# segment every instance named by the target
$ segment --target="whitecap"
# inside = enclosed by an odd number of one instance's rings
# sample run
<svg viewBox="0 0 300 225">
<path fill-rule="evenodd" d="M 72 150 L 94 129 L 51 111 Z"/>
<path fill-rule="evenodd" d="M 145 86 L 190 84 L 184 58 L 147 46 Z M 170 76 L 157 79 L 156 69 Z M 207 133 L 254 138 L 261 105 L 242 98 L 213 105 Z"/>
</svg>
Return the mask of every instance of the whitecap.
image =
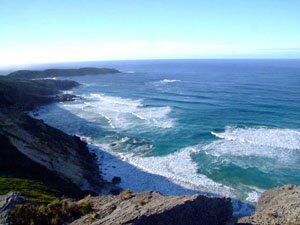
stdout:
<svg viewBox="0 0 300 225">
<path fill-rule="evenodd" d="M 107 122 L 108 126 L 113 129 L 125 129 L 140 128 L 140 130 L 146 131 L 154 127 L 167 129 L 173 127 L 174 123 L 174 119 L 170 118 L 169 114 L 171 111 L 171 107 L 167 106 L 160 106 L 156 107 L 152 106 L 144 106 L 141 99 L 135 99 L 123 98 L 114 96 L 110 96 L 102 94 L 90 94 L 88 95 L 84 95 L 84 100 L 65 104 L 64 108 L 71 111 L 77 115 L 85 119 L 93 121 L 97 120 L 100 117 L 104 118 Z"/>
<path fill-rule="evenodd" d="M 170 83 L 181 82 L 181 80 L 173 79 L 164 79 L 159 81 L 162 83 Z"/>
<path fill-rule="evenodd" d="M 215 136 L 221 139 L 240 142 L 260 146 L 266 146 L 276 148 L 281 148 L 293 150 L 300 150 L 300 132 L 296 130 L 288 129 L 281 129 L 261 127 L 246 128 L 226 127 L 225 131 L 221 133 L 210 132 Z"/>
<path fill-rule="evenodd" d="M 227 127 L 223 133 L 212 132 L 212 134 L 220 139 L 205 145 L 201 146 L 201 148 L 205 153 L 219 158 L 226 159 L 238 166 L 244 168 L 256 168 L 261 171 L 267 173 L 274 173 L 275 170 L 290 169 L 299 169 L 300 155 L 299 151 L 300 147 L 300 135 L 299 131 L 290 129 L 278 129 L 262 127 L 248 128 L 243 128 Z"/>
<path fill-rule="evenodd" d="M 131 74 L 135 74 L 137 72 L 135 71 L 126 71 L 123 73 Z"/>
</svg>

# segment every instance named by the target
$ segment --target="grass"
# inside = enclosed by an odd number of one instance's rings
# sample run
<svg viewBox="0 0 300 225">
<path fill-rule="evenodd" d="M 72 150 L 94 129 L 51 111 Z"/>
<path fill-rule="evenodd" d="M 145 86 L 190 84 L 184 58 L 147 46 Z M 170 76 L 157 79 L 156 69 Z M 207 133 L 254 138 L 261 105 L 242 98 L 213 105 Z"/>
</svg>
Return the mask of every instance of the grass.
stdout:
<svg viewBox="0 0 300 225">
<path fill-rule="evenodd" d="M 5 194 L 11 191 L 19 192 L 20 193 L 25 197 L 32 201 L 40 203 L 48 203 L 56 199 L 58 192 L 51 190 L 45 186 L 42 182 L 25 179 L 15 178 L 8 178 L 0 177 L 0 195 L 1 195 Z"/>
</svg>

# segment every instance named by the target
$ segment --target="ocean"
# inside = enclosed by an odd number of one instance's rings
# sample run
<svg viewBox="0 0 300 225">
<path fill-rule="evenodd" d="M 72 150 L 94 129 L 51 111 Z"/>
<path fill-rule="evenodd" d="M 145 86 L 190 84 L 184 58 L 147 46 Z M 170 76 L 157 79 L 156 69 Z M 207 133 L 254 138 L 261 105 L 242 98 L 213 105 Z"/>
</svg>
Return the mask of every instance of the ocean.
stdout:
<svg viewBox="0 0 300 225">
<path fill-rule="evenodd" d="M 300 184 L 300 60 L 146 60 L 142 61 L 122 61 L 57 64 L 57 68 L 70 67 L 74 68 L 83 66 L 112 67 L 123 72 L 119 74 L 75 77 L 69 78 L 84 85 L 72 90 L 72 94 L 82 96 L 79 100 L 48 105 L 40 108 L 37 116 L 50 124 L 69 133 L 85 137 L 90 143 L 90 149 L 99 155 L 99 162 L 103 178 L 111 180 L 114 175 L 122 178 L 120 186 L 135 191 L 156 190 L 166 194 L 181 194 L 204 193 L 229 196 L 245 204 L 237 203 L 234 210 L 238 214 L 249 214 L 252 208 L 248 204 L 254 204 L 264 190 L 283 184 Z"/>
</svg>

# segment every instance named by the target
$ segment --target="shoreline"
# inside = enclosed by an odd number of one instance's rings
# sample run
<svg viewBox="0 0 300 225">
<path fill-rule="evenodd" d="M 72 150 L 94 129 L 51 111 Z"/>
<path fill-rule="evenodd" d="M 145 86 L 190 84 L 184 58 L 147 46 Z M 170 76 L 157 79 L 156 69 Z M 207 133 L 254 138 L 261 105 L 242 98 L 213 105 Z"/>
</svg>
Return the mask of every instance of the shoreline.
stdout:
<svg viewBox="0 0 300 225">
<path fill-rule="evenodd" d="M 227 197 L 231 198 L 233 209 L 233 217 L 240 218 L 252 215 L 255 211 L 255 206 L 249 202 L 243 201 L 239 199 L 235 198 L 231 196 L 227 196 L 215 193 L 207 192 L 203 191 L 195 190 L 185 187 L 166 177 L 156 174 L 151 173 L 140 168 L 132 164 L 118 156 L 118 154 L 114 154 L 108 150 L 107 150 L 98 144 L 95 144 L 90 138 L 83 136 L 78 135 L 82 141 L 86 142 L 88 147 L 89 151 L 97 155 L 97 162 L 100 170 L 100 174 L 103 179 L 107 182 L 111 182 L 113 178 L 117 176 L 121 178 L 121 182 L 116 186 L 125 189 L 129 189 L 134 192 L 157 191 L 162 194 L 168 196 L 188 196 L 197 194 L 206 196 L 211 197 Z M 149 188 L 145 188 L 147 187 L 152 186 Z M 134 176 L 130 175 L 134 174 Z"/>
<path fill-rule="evenodd" d="M 140 192 L 152 190 L 157 191 L 165 195 L 177 195 L 181 196 L 199 194 L 214 197 L 228 197 L 232 199 L 233 211 L 233 215 L 238 218 L 251 215 L 255 212 L 255 203 L 241 200 L 236 197 L 223 194 L 218 194 L 213 192 L 203 191 L 192 189 L 191 185 L 186 185 L 186 186 L 167 177 L 147 171 L 131 163 L 127 160 L 122 159 L 119 154 L 114 154 L 99 144 L 94 143 L 89 137 L 75 133 L 72 131 L 65 131 L 60 128 L 56 128 L 70 135 L 75 135 L 88 144 L 87 146 L 90 152 L 95 153 L 98 159 L 97 163 L 100 171 L 100 175 L 105 181 L 110 183 L 114 177 L 121 177 L 121 183 L 116 186 L 125 189 L 129 189 L 135 192 Z M 40 115 L 39 111 L 43 106 L 36 108 L 36 112 Z M 57 104 L 60 102 L 53 102 L 44 106 L 53 104 Z M 42 119 L 32 114 L 30 115 L 37 119 Z M 134 177 L 130 175 L 134 173 Z"/>
</svg>

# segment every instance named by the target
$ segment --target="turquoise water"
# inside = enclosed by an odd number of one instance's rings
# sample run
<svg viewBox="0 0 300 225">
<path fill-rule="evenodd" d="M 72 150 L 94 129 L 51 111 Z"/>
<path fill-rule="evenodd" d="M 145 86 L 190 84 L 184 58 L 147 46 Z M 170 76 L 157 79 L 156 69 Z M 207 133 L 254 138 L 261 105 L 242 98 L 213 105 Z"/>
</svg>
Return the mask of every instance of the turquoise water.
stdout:
<svg viewBox="0 0 300 225">
<path fill-rule="evenodd" d="M 162 60 L 158 61 L 96 62 L 88 64 L 88 66 L 110 66 L 121 70 L 122 74 L 77 77 L 72 79 L 84 84 L 71 91 L 84 98 L 74 102 L 54 104 L 41 108 L 38 116 L 47 122 L 68 132 L 83 136 L 125 162 L 148 173 L 161 176 L 178 185 L 191 190 L 208 192 L 231 196 L 254 203 L 262 191 L 269 188 L 287 183 L 300 184 L 300 60 Z M 102 168 L 107 167 L 104 172 L 104 177 L 120 174 L 123 178 L 122 186 L 130 185 L 130 180 L 135 174 L 124 175 L 123 167 L 109 172 L 110 164 L 103 163 Z M 167 193 L 173 191 L 162 187 L 164 183 L 152 181 L 129 187 L 138 191 L 155 188 Z"/>
</svg>

